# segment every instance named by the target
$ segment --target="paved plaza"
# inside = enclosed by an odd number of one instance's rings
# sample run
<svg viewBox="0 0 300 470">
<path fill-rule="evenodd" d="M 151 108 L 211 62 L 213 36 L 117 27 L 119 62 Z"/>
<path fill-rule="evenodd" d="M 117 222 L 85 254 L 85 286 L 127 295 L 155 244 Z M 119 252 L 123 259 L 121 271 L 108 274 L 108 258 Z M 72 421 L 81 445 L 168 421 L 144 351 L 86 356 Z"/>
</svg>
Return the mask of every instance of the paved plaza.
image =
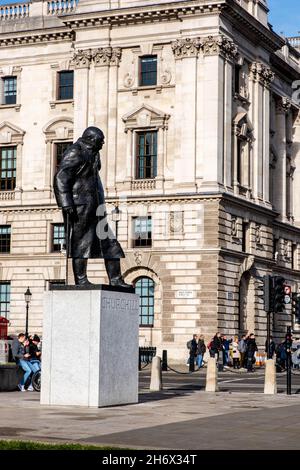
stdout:
<svg viewBox="0 0 300 470">
<path fill-rule="evenodd" d="M 298 376 L 294 376 L 293 394 L 287 397 L 284 392 L 284 374 L 279 379 L 282 383 L 276 396 L 266 396 L 262 393 L 263 385 L 263 372 L 259 371 L 254 374 L 234 374 L 226 372 L 219 375 L 219 383 L 221 391 L 215 394 L 204 392 L 204 372 L 182 375 L 170 372 L 164 373 L 164 390 L 160 392 L 149 392 L 149 370 L 140 372 L 140 400 L 138 404 L 105 408 L 57 407 L 39 406 L 39 393 L 1 392 L 0 397 L 0 439 L 34 440 L 52 442 L 69 442 L 111 445 L 136 449 L 272 449 L 300 449 L 297 430 L 300 419 L 300 396 L 297 392 L 300 388 Z"/>
</svg>

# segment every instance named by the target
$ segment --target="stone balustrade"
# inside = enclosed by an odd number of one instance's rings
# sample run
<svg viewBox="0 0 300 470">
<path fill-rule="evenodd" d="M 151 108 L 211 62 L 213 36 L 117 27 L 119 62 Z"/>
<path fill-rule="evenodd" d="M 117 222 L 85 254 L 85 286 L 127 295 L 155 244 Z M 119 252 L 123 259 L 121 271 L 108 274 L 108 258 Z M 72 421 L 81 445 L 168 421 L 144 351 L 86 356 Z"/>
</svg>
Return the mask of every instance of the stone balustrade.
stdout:
<svg viewBox="0 0 300 470">
<path fill-rule="evenodd" d="M 48 15 L 56 15 L 70 13 L 75 11 L 78 3 L 78 0 L 55 0 L 47 2 L 48 5 L 47 12 Z"/>
<path fill-rule="evenodd" d="M 5 5 L 1 5 L 0 8 L 0 21 L 13 20 L 28 17 L 30 13 L 30 2 L 26 2 L 28 3 L 17 3 Z"/>
<path fill-rule="evenodd" d="M 52 1 L 48 1 L 44 11 L 43 1 L 34 3 L 34 8 L 32 2 L 20 3 L 14 3 L 0 6 L 0 21 L 3 21 L 20 19 L 31 16 L 36 16 L 41 14 L 45 14 L 51 16 L 59 15 L 64 14 L 71 13 L 75 11 L 78 4 L 79 0 L 54 0 Z"/>
<path fill-rule="evenodd" d="M 291 37 L 287 38 L 290 45 L 295 48 L 298 49 L 300 49 L 300 36 L 295 36 L 297 37 Z"/>
</svg>

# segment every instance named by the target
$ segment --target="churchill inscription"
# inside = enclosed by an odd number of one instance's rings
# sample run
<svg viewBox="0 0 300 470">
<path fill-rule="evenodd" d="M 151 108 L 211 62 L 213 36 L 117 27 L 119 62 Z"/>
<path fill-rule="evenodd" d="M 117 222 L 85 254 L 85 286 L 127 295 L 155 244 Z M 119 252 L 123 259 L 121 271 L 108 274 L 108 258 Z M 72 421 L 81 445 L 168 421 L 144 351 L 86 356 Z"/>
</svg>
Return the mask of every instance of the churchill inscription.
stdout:
<svg viewBox="0 0 300 470">
<path fill-rule="evenodd" d="M 101 307 L 105 309 L 116 310 L 135 310 L 139 308 L 139 300 L 135 299 L 121 299 L 107 298 L 103 297 L 101 301 Z"/>
</svg>

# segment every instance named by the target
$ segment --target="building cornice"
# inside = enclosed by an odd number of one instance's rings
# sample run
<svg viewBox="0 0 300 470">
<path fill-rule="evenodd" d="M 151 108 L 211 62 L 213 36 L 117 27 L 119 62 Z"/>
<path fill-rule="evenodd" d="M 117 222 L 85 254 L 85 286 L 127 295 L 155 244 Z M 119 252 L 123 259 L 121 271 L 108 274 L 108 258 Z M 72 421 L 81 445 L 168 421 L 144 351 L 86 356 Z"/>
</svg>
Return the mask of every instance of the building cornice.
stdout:
<svg viewBox="0 0 300 470">
<path fill-rule="evenodd" d="M 226 17 L 230 20 L 236 30 L 255 44 L 261 44 L 264 48 L 270 52 L 274 52 L 282 48 L 286 44 L 286 40 L 260 22 L 244 8 L 238 4 L 235 0 L 226 0 L 226 8 L 223 9 L 224 15 Z"/>
<path fill-rule="evenodd" d="M 24 31 L 17 33 L 12 32 L 0 34 L 0 47 L 17 46 L 30 45 L 40 43 L 49 45 L 49 43 L 66 41 L 70 42 L 75 40 L 75 32 L 67 27 L 60 27 L 58 28 L 50 28 L 39 30 Z"/>
<path fill-rule="evenodd" d="M 65 28 L 60 27 L 26 31 L 18 33 L 13 32 L 0 34 L 0 47 L 18 44 L 22 45 L 55 41 L 60 40 L 73 40 L 75 31 L 79 28 L 89 28 L 103 26 L 126 26 L 132 24 L 139 24 L 156 23 L 162 21 L 176 20 L 183 21 L 185 17 L 197 17 L 202 15 L 221 14 L 225 15 L 233 24 L 235 28 L 243 34 L 247 31 L 247 37 L 256 44 L 261 43 L 263 47 L 271 51 L 275 51 L 281 48 L 285 44 L 285 40 L 264 25 L 233 0 L 192 0 L 185 0 L 158 4 L 144 5 L 85 13 L 74 13 L 67 15 L 61 15 L 57 17 L 65 24 Z"/>
<path fill-rule="evenodd" d="M 279 76 L 282 80 L 286 81 L 290 81 L 290 85 L 295 80 L 299 80 L 300 72 L 300 68 L 297 69 L 297 65 L 296 63 L 294 67 L 288 63 L 284 57 L 277 54 L 272 54 L 270 58 L 270 63 L 277 76 Z"/>
</svg>

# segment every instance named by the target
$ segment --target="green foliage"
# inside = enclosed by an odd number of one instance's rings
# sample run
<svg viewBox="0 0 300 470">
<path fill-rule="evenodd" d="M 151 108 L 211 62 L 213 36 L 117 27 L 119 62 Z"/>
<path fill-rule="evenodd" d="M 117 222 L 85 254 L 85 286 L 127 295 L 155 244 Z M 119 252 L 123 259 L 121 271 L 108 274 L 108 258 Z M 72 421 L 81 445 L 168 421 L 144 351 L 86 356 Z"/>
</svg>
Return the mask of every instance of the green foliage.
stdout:
<svg viewBox="0 0 300 470">
<path fill-rule="evenodd" d="M 57 444 L 45 443 L 29 441 L 7 440 L 0 440 L 0 451 L 5 450 L 73 450 L 71 451 L 78 450 L 117 450 L 115 449 L 123 450 L 119 448 L 98 446 L 91 445 L 71 444 L 73 443 L 65 444 Z"/>
</svg>

